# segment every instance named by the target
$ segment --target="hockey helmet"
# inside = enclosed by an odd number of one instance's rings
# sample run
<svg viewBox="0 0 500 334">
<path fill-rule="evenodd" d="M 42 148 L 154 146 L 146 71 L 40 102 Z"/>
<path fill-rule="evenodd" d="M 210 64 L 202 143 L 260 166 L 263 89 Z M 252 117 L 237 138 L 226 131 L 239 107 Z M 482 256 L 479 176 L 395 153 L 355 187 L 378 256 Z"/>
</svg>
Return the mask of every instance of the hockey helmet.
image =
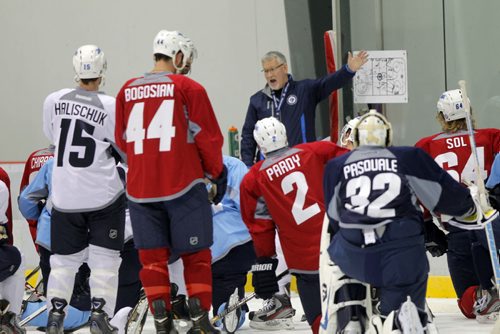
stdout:
<svg viewBox="0 0 500 334">
<path fill-rule="evenodd" d="M 177 71 L 177 73 L 181 73 L 188 63 L 192 63 L 193 59 L 197 57 L 197 51 L 192 40 L 188 38 L 181 33 L 177 31 L 172 31 L 162 30 L 154 37 L 153 48 L 153 54 L 161 54 L 165 55 L 174 59 L 173 64 Z M 175 57 L 180 51 L 183 55 L 183 61 L 181 67 L 177 66 L 175 61 Z"/>
<path fill-rule="evenodd" d="M 360 117 L 358 116 L 348 121 L 348 123 L 344 125 L 344 126 L 341 131 L 340 139 L 340 143 L 342 147 L 347 147 L 347 146 L 349 142 L 353 143 L 354 142 L 353 133 L 352 129 L 353 130 L 359 122 Z"/>
<path fill-rule="evenodd" d="M 75 71 L 76 75 L 75 80 L 85 79 L 93 79 L 103 77 L 105 72 L 107 68 L 107 64 L 106 59 L 103 52 L 98 46 L 94 45 L 85 45 L 78 48 L 74 54 L 73 59 L 73 67 Z"/>
<path fill-rule="evenodd" d="M 261 152 L 265 155 L 269 153 L 288 146 L 288 144 L 285 126 L 278 119 L 274 117 L 269 117 L 258 121 L 255 126 L 253 133 L 254 138 Z"/>
<path fill-rule="evenodd" d="M 352 131 L 353 142 L 355 147 L 362 146 L 382 146 L 386 147 L 392 145 L 392 126 L 385 116 L 373 109 L 361 116 L 357 124 Z"/>
<path fill-rule="evenodd" d="M 438 113 L 442 113 L 443 116 L 446 122 L 448 122 L 459 119 L 462 119 L 466 117 L 466 113 L 465 106 L 463 102 L 463 97 L 462 93 L 460 89 L 454 89 L 456 90 L 445 91 L 440 97 L 437 103 L 437 107 Z M 470 106 L 470 99 L 469 104 Z"/>
</svg>

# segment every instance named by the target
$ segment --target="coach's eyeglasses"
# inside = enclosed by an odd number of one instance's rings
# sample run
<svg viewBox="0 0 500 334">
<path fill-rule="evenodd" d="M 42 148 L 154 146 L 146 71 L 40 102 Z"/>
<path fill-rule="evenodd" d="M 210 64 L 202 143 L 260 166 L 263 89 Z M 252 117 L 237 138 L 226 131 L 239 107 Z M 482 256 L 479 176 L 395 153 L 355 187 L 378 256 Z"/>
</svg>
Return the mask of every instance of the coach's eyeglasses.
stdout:
<svg viewBox="0 0 500 334">
<path fill-rule="evenodd" d="M 263 69 L 260 71 L 266 74 L 274 73 L 277 70 L 284 65 L 286 64 L 284 63 L 282 63 L 272 68 L 267 69 Z"/>
</svg>

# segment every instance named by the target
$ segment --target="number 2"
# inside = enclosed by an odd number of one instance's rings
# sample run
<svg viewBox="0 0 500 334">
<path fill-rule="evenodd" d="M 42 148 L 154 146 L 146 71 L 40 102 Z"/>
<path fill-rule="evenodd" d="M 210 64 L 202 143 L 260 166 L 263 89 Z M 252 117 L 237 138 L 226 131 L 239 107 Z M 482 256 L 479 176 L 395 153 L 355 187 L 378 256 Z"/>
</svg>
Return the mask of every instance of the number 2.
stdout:
<svg viewBox="0 0 500 334">
<path fill-rule="evenodd" d="M 293 191 L 295 183 L 297 186 L 297 190 L 292 209 L 292 214 L 297 224 L 299 225 L 320 212 L 321 210 L 318 204 L 316 203 L 306 208 L 304 208 L 305 201 L 307 192 L 309 188 L 304 173 L 296 171 L 290 174 L 283 178 L 281 185 L 283 191 L 285 195 Z"/>
<path fill-rule="evenodd" d="M 128 120 L 126 132 L 127 143 L 132 141 L 134 144 L 134 152 L 136 155 L 143 154 L 143 143 L 144 139 L 160 138 L 159 152 L 170 151 L 172 138 L 175 137 L 175 128 L 173 125 L 174 100 L 164 100 L 160 106 L 156 111 L 147 129 L 147 134 L 144 128 L 144 102 L 134 104 Z"/>
</svg>

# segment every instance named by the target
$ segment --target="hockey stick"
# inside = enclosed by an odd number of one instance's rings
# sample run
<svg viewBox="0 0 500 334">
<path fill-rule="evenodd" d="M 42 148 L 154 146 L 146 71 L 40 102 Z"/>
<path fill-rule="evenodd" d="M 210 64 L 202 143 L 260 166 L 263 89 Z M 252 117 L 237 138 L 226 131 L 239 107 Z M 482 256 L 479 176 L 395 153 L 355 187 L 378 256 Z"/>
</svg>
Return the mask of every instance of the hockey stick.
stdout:
<svg viewBox="0 0 500 334">
<path fill-rule="evenodd" d="M 125 329 L 125 334 L 140 334 L 144 326 L 148 310 L 149 304 L 147 298 L 143 289 L 141 289 L 140 298 L 138 302 L 133 309 L 130 314 L 130 318 L 127 322 Z"/>
<path fill-rule="evenodd" d="M 478 188 L 479 196 L 483 196 L 483 200 L 488 204 L 488 198 L 483 178 L 482 178 L 475 140 L 470 111 L 470 106 L 466 86 L 466 81 L 461 79 L 458 83 L 460 87 L 462 94 L 466 116 L 467 127 L 471 149 L 474 160 L 474 166 L 476 174 L 476 184 Z M 497 291 L 500 289 L 500 266 L 498 258 L 498 252 L 496 247 L 494 234 L 491 222 L 487 222 L 484 227 L 487 239 L 495 280 Z"/>
<path fill-rule="evenodd" d="M 39 265 L 33 269 L 25 278 L 26 283 L 28 283 L 29 280 L 41 269 Z"/>
<path fill-rule="evenodd" d="M 212 318 L 213 319 L 210 319 L 211 324 L 213 324 L 218 321 L 220 320 L 230 313 L 234 311 L 245 304 L 256 296 L 255 292 L 254 292 L 242 299 L 237 303 L 226 309 Z M 277 281 L 278 281 L 290 272 L 289 271 L 288 269 L 283 272 L 277 276 Z"/>
<path fill-rule="evenodd" d="M 47 308 L 47 304 L 45 302 L 45 304 L 34 312 L 24 319 L 20 321 L 19 320 L 19 325 L 22 326 L 26 325 L 28 323 L 32 320 L 37 317 L 44 312 Z"/>
</svg>

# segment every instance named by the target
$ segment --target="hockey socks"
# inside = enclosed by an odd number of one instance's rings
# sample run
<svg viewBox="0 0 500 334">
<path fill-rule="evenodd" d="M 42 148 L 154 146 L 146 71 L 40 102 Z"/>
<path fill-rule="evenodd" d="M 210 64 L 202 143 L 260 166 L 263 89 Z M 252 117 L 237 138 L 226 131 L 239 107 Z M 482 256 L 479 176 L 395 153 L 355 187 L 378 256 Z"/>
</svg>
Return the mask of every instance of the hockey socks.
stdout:
<svg viewBox="0 0 500 334">
<path fill-rule="evenodd" d="M 162 299 L 165 303 L 165 310 L 170 311 L 171 307 L 170 298 L 171 300 L 170 281 L 167 264 L 170 253 L 168 249 L 164 248 L 157 248 L 155 249 L 139 249 L 139 257 L 142 264 L 142 268 L 140 272 L 140 278 L 148 300 L 152 312 L 154 311 L 151 306 L 155 300 Z"/>
<path fill-rule="evenodd" d="M 200 300 L 201 308 L 206 311 L 210 310 L 212 302 L 212 283 L 211 260 L 211 253 L 209 249 L 205 249 L 198 252 L 181 255 L 184 266 L 184 276 L 189 297 L 196 297 Z"/>
</svg>

